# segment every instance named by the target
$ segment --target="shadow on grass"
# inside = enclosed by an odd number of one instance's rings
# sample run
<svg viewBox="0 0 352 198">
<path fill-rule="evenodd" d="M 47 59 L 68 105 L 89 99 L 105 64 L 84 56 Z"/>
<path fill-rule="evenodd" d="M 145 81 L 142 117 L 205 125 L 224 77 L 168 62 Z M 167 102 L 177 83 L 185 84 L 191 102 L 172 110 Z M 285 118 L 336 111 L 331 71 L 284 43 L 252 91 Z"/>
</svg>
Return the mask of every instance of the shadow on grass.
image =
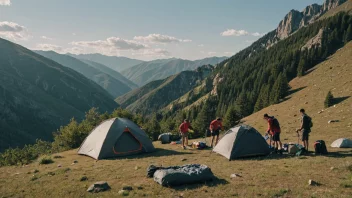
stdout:
<svg viewBox="0 0 352 198">
<path fill-rule="evenodd" d="M 160 157 L 164 156 L 181 155 L 185 155 L 192 154 L 194 153 L 186 152 L 180 152 L 173 150 L 169 150 L 160 148 L 156 148 L 154 152 L 148 153 L 142 153 L 126 156 L 117 157 L 104 159 L 105 160 L 111 160 L 128 159 L 135 159 L 151 157 Z"/>
<path fill-rule="evenodd" d="M 343 97 L 338 97 L 333 99 L 333 104 L 335 104 L 333 105 L 338 104 L 349 98 L 350 98 L 350 96 L 347 96 Z"/>
<path fill-rule="evenodd" d="M 219 185 L 224 185 L 230 183 L 227 180 L 223 179 L 222 179 L 215 177 L 213 180 L 204 182 L 202 183 L 187 184 L 179 186 L 172 186 L 168 188 L 171 188 L 178 191 L 190 190 L 200 188 L 204 186 L 209 187 L 215 187 Z"/>
<path fill-rule="evenodd" d="M 295 89 L 289 91 L 288 94 L 289 95 L 291 95 L 302 90 L 306 88 L 308 86 L 303 86 L 305 87 L 302 87 Z"/>
</svg>

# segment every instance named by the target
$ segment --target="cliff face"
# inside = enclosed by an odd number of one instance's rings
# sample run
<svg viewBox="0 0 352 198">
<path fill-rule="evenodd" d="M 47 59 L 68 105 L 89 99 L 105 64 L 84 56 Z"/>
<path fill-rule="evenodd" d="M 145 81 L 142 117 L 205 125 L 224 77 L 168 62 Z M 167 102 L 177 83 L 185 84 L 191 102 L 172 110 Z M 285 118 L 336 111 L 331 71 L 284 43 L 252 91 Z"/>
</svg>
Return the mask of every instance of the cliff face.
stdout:
<svg viewBox="0 0 352 198">
<path fill-rule="evenodd" d="M 279 25 L 276 30 L 276 37 L 281 40 L 282 39 L 286 38 L 293 33 L 299 29 L 303 27 L 312 23 L 322 15 L 331 9 L 332 9 L 338 6 L 347 1 L 348 0 L 326 0 L 323 5 L 313 4 L 309 6 L 306 7 L 303 11 L 291 10 L 279 24 Z"/>
</svg>

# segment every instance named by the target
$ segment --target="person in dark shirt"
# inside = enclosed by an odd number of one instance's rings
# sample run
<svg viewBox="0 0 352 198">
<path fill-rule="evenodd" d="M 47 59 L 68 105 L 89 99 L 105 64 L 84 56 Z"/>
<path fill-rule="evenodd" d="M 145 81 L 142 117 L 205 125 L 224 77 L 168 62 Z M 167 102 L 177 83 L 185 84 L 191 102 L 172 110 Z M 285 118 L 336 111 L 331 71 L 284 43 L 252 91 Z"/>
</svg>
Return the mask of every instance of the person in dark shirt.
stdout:
<svg viewBox="0 0 352 198">
<path fill-rule="evenodd" d="M 308 151 L 309 144 L 308 139 L 309 141 L 309 133 L 311 132 L 310 121 L 311 123 L 310 117 L 306 114 L 304 109 L 300 109 L 300 112 L 302 116 L 301 123 L 301 127 L 295 132 L 301 132 L 302 135 L 301 140 L 306 151 Z"/>
</svg>

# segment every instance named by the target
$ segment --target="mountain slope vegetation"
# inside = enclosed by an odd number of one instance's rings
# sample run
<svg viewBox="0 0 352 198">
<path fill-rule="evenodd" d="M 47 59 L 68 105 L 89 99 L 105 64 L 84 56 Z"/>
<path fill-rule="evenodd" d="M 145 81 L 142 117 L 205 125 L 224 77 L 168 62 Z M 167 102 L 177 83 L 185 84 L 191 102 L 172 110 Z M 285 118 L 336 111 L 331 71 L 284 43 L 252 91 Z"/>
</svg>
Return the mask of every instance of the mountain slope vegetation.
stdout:
<svg viewBox="0 0 352 198">
<path fill-rule="evenodd" d="M 112 69 L 104 65 L 93 61 L 82 59 L 80 60 L 87 64 L 107 74 L 108 74 L 114 78 L 122 82 L 126 85 L 132 90 L 138 87 L 137 85 L 128 79 L 126 78 L 121 74 L 115 70 Z"/>
<path fill-rule="evenodd" d="M 170 76 L 186 70 L 193 70 L 200 66 L 209 64 L 211 65 L 215 65 L 226 59 L 228 57 L 211 57 L 207 58 L 193 61 L 180 59 L 173 59 L 175 58 L 169 59 L 159 60 L 141 63 L 121 72 L 124 76 L 140 86 L 142 86 L 152 81 L 166 78 Z"/>
<path fill-rule="evenodd" d="M 151 82 L 144 86 L 116 99 L 116 101 L 122 106 L 120 107 L 126 108 L 134 113 L 149 114 L 159 110 L 164 107 L 172 101 L 178 98 L 196 86 L 212 72 L 213 66 L 209 65 L 205 65 L 200 67 L 193 71 L 184 71 L 178 74 L 169 77 L 163 80 L 159 80 Z"/>
<path fill-rule="evenodd" d="M 246 116 L 261 109 L 273 104 L 279 103 L 283 97 L 287 95 L 289 87 L 288 82 L 298 76 L 304 76 L 308 70 L 323 61 L 346 43 L 352 39 L 351 32 L 352 16 L 343 12 L 331 17 L 314 23 L 302 28 L 287 38 L 278 42 L 268 49 L 265 44 L 268 39 L 272 37 L 275 31 L 270 32 L 247 48 L 219 64 L 215 70 L 207 80 L 213 82 L 213 86 L 209 86 L 197 87 L 197 90 L 192 91 L 192 96 L 199 99 L 195 101 L 191 100 L 189 101 L 179 100 L 183 102 L 177 104 L 177 100 L 169 106 L 171 108 L 164 110 L 164 116 L 162 120 L 166 123 L 171 122 L 176 118 L 187 117 L 197 123 L 206 123 L 216 116 L 224 116 L 231 107 L 235 107 L 239 118 Z M 319 32 L 323 32 L 320 42 L 311 45 L 309 49 L 301 47 L 306 45 L 309 40 L 319 34 Z M 198 125 L 198 130 L 203 131 L 206 127 Z"/>
<path fill-rule="evenodd" d="M 75 58 L 68 55 L 61 54 L 51 51 L 34 51 L 39 54 L 55 61 L 62 65 L 70 68 L 82 74 L 89 79 L 95 82 L 103 88 L 115 98 L 128 92 L 132 89 L 127 85 L 118 79 L 103 71 L 101 71 L 102 66 L 98 66 L 97 64 L 91 65 L 83 62 Z"/>
<path fill-rule="evenodd" d="M 37 138 L 45 140 L 52 140 L 52 133 L 62 125 L 66 124 L 70 119 L 74 117 L 79 120 L 83 118 L 86 111 L 93 107 L 98 107 L 101 112 L 110 111 L 118 106 L 107 92 L 99 86 L 74 70 L 70 69 L 12 42 L 2 39 L 0 39 L 0 108 L 0 151 L 10 147 L 22 146 L 29 143 L 34 143 Z"/>
<path fill-rule="evenodd" d="M 352 115 L 352 94 L 351 90 L 352 84 L 350 77 L 352 70 L 352 44 L 351 42 L 326 60 L 319 64 L 303 77 L 295 78 L 289 83 L 292 88 L 287 99 L 279 104 L 272 105 L 258 112 L 243 119 L 244 123 L 254 126 L 262 135 L 266 129 L 267 123 L 261 118 L 265 112 L 278 118 L 282 128 L 281 138 L 284 143 L 297 143 L 297 135 L 295 131 L 300 122 L 299 109 L 304 107 L 313 119 L 314 125 L 310 134 L 310 147 L 312 151 L 312 142 L 319 139 L 325 140 L 329 154 L 320 156 L 311 153 L 300 157 L 273 154 L 269 156 L 239 159 L 231 161 L 215 153 L 211 153 L 207 150 L 188 149 L 184 150 L 177 145 L 153 143 L 156 148 L 156 152 L 114 159 L 96 161 L 86 156 L 78 155 L 76 149 L 59 153 L 51 154 L 62 158 L 55 158 L 53 164 L 41 165 L 37 161 L 24 166 L 14 166 L 0 167 L 0 180 L 4 185 L 0 185 L 0 191 L 4 197 L 15 195 L 23 197 L 30 196 L 74 197 L 83 196 L 92 197 L 97 195 L 86 192 L 87 187 L 96 181 L 107 181 L 111 187 L 109 191 L 98 193 L 102 197 L 110 197 L 119 196 L 118 193 L 122 186 L 128 185 L 134 188 L 128 195 L 136 197 L 161 197 L 180 196 L 181 192 L 184 197 L 310 197 L 336 197 L 347 198 L 351 197 L 351 157 L 352 153 L 350 149 L 332 148 L 328 146 L 335 140 L 342 137 L 350 137 L 352 124 L 350 119 Z M 150 164 L 166 166 L 185 165 L 185 158 L 189 164 L 198 163 L 208 165 L 217 178 L 211 182 L 182 186 L 175 189 L 162 187 L 151 179 L 145 179 L 146 170 Z M 323 108 L 325 95 L 331 89 L 336 99 L 335 107 Z M 309 179 L 316 181 L 322 185 L 314 186 L 308 186 Z M 240 177 L 230 178 L 230 174 L 234 174 L 234 166 Z M 112 174 L 117 168 L 123 170 L 118 175 Z M 336 119 L 340 122 L 330 123 L 327 122 L 332 119 Z M 84 176 L 88 177 L 88 181 L 79 181 Z M 275 173 L 268 173 L 274 167 L 275 165 Z M 206 138 L 208 144 L 211 138 Z M 73 165 L 72 161 L 79 161 Z M 205 141 L 203 137 L 200 141 Z"/>
<path fill-rule="evenodd" d="M 79 59 L 83 59 L 93 61 L 107 66 L 116 71 L 120 72 L 129 68 L 135 65 L 142 63 L 143 61 L 135 59 L 131 59 L 126 57 L 108 56 L 96 53 L 97 54 L 81 54 L 77 55 L 73 54 L 67 54 L 71 56 Z"/>
</svg>

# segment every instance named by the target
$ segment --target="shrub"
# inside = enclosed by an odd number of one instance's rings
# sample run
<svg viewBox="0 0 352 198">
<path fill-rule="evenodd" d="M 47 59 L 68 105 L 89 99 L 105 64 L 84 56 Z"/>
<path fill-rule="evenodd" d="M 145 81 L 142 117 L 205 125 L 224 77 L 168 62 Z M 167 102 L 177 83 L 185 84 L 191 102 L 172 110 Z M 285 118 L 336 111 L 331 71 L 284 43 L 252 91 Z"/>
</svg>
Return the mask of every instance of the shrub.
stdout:
<svg viewBox="0 0 352 198">
<path fill-rule="evenodd" d="M 39 160 L 39 164 L 43 165 L 44 164 L 50 164 L 55 162 L 50 158 L 52 157 L 46 156 L 43 157 Z"/>
</svg>

